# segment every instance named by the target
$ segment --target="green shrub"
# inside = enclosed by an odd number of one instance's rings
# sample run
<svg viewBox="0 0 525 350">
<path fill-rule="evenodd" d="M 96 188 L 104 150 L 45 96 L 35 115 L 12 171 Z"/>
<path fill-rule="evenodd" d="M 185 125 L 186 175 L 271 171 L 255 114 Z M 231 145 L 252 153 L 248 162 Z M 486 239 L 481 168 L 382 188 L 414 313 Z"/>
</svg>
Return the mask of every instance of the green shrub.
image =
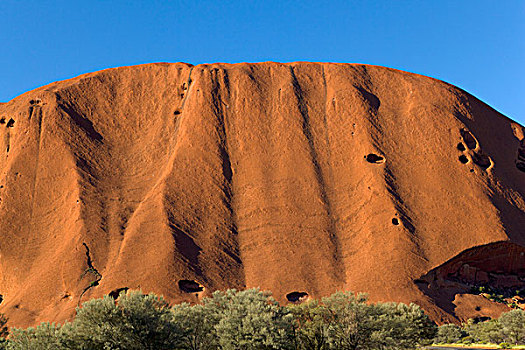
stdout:
<svg viewBox="0 0 525 350">
<path fill-rule="evenodd" d="M 8 342 L 6 349 L 11 350 L 58 350 L 67 349 L 62 341 L 60 326 L 47 322 L 45 322 L 34 328 L 31 327 L 26 329 L 13 329 Z"/>
<path fill-rule="evenodd" d="M 474 342 L 481 343 L 499 343 L 504 340 L 501 326 L 497 320 L 491 320 L 483 322 L 466 324 L 465 329 L 466 333 L 471 336 Z"/>
<path fill-rule="evenodd" d="M 174 323 L 169 306 L 164 299 L 153 294 L 143 294 L 137 291 L 127 293 L 121 292 L 117 304 L 112 297 L 107 296 L 101 299 L 95 299 L 84 303 L 81 308 L 77 308 L 77 314 L 67 334 L 67 346 L 72 349 L 131 349 L 168 349 L 172 349 L 181 343 L 182 333 L 180 327 Z"/>
<path fill-rule="evenodd" d="M 7 324 L 8 320 L 6 316 L 4 314 L 0 314 L 0 350 L 2 350 L 6 348 L 7 344 L 7 339 L 6 339 L 9 334 Z"/>
<path fill-rule="evenodd" d="M 367 298 L 365 294 L 355 294 L 351 292 L 338 292 L 330 296 L 322 299 L 322 303 L 327 309 L 330 316 L 328 322 L 327 340 L 330 348 L 339 349 L 354 349 L 361 348 L 366 349 L 370 346 L 372 331 L 373 333 L 370 308 L 367 302 Z"/>
<path fill-rule="evenodd" d="M 173 315 L 173 322 L 179 326 L 182 334 L 180 346 L 180 349 L 199 350 L 218 349 L 218 339 L 215 328 L 219 321 L 219 317 L 211 308 L 204 305 L 196 305 L 192 306 L 187 303 L 183 303 L 174 306 L 171 311 Z"/>
<path fill-rule="evenodd" d="M 444 324 L 438 328 L 437 334 L 434 340 L 435 343 L 447 344 L 459 342 L 462 337 L 462 331 L 460 327 L 454 324 Z"/>
<path fill-rule="evenodd" d="M 525 311 L 520 309 L 516 309 L 502 314 L 499 319 L 499 322 L 502 328 L 503 333 L 507 341 L 516 344 L 521 344 L 525 343 Z"/>
<path fill-rule="evenodd" d="M 262 292 L 258 289 L 250 289 L 242 291 L 231 290 L 214 292 L 212 298 L 204 300 L 204 304 L 219 321 L 214 327 L 218 342 L 221 348 L 226 350 L 241 349 L 285 349 L 293 347 L 292 317 L 285 308 L 280 307 L 268 292 Z"/>
<path fill-rule="evenodd" d="M 332 314 L 329 311 L 324 305 L 320 305 L 317 300 L 310 300 L 300 304 L 291 304 L 287 306 L 287 308 L 293 317 L 294 343 L 296 349 L 313 350 L 324 350 L 329 348 L 328 337 L 328 330 Z"/>
<path fill-rule="evenodd" d="M 430 345 L 437 333 L 437 326 L 428 317 L 419 306 L 412 304 L 407 305 L 402 303 L 380 303 L 370 306 L 373 319 L 371 324 L 373 331 L 371 338 L 373 345 L 371 348 L 385 349 L 413 349 L 419 346 Z"/>
<path fill-rule="evenodd" d="M 454 325 L 444 325 L 439 327 L 438 334 L 435 340 L 436 343 L 451 343 L 456 342 L 460 331 L 464 336 L 458 341 L 465 344 L 478 343 L 514 344 L 519 345 L 525 343 L 525 311 L 520 309 L 516 309 L 502 314 L 499 319 L 495 319 L 477 323 L 471 320 L 464 325 L 462 329 Z"/>
<path fill-rule="evenodd" d="M 469 335 L 464 337 L 463 337 L 460 342 L 460 343 L 468 345 L 473 343 L 474 342 L 472 337 Z"/>
<path fill-rule="evenodd" d="M 416 304 L 388 303 L 368 304 L 365 294 L 354 294 L 350 292 L 340 292 L 322 299 L 322 304 L 314 300 L 298 305 L 287 306 L 294 317 L 295 344 L 297 349 L 407 349 L 414 348 L 418 345 L 430 344 L 435 336 L 438 328 L 423 312 Z"/>
</svg>

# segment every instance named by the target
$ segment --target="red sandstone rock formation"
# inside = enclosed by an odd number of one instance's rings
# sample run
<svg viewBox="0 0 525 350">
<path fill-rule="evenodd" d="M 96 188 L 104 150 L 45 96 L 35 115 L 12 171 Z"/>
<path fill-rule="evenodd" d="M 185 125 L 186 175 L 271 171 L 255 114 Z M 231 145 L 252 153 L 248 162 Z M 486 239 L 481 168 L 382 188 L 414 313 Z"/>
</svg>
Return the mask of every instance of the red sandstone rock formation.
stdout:
<svg viewBox="0 0 525 350">
<path fill-rule="evenodd" d="M 195 301 L 216 289 L 258 287 L 270 290 L 279 301 L 321 297 L 339 290 L 365 291 L 373 301 L 419 302 L 436 321 L 453 321 L 502 309 L 484 299 L 477 307 L 475 297 L 464 297 L 466 286 L 484 283 L 525 286 L 525 151 L 524 128 L 460 89 L 435 79 L 386 68 L 365 65 L 304 63 L 218 64 L 192 66 L 183 63 L 146 65 L 105 70 L 39 88 L 0 106 L 0 293 L 3 297 L 0 310 L 9 316 L 11 326 L 28 326 L 44 320 L 61 321 L 71 317 L 79 302 L 127 288 L 162 294 L 170 301 Z"/>
</svg>

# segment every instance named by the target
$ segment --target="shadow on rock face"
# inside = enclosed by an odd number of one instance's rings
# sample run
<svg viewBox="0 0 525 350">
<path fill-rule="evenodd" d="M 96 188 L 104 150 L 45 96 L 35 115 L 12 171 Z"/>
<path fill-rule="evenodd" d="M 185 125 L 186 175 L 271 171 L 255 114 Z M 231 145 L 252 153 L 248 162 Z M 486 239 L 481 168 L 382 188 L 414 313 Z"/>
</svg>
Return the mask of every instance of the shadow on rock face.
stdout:
<svg viewBox="0 0 525 350">
<path fill-rule="evenodd" d="M 434 300 L 440 308 L 453 315 L 455 314 L 455 306 L 453 302 L 457 294 L 471 294 L 480 295 L 497 303 L 505 303 L 506 299 L 511 300 L 518 294 L 525 292 L 525 247 L 509 242 L 498 242 L 472 248 L 464 251 L 443 264 L 433 269 L 415 281 L 419 289 Z"/>
</svg>

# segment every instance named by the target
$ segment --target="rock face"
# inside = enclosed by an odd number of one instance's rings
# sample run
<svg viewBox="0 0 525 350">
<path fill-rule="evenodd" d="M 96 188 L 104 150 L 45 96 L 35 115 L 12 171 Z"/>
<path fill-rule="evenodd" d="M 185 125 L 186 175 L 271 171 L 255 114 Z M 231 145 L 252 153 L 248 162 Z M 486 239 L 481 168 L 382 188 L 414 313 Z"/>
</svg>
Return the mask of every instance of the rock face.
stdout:
<svg viewBox="0 0 525 350">
<path fill-rule="evenodd" d="M 100 71 L 36 89 L 0 106 L 0 295 L 0 310 L 10 318 L 10 326 L 26 326 L 48 320 L 61 322 L 71 317 L 80 302 L 128 288 L 163 294 L 170 302 L 195 301 L 217 289 L 257 287 L 270 290 L 280 302 L 299 302 L 344 290 L 368 292 L 372 301 L 418 302 L 437 322 L 454 321 L 489 310 L 491 302 L 483 298 L 483 310 L 465 296 L 466 287 L 492 283 L 505 288 L 525 287 L 525 151 L 524 128 L 458 88 L 430 78 L 386 68 L 365 65 L 305 63 L 217 64 L 193 66 L 181 63 L 144 65 Z M 456 300 L 469 300 L 461 303 L 461 314 L 455 314 Z"/>
</svg>

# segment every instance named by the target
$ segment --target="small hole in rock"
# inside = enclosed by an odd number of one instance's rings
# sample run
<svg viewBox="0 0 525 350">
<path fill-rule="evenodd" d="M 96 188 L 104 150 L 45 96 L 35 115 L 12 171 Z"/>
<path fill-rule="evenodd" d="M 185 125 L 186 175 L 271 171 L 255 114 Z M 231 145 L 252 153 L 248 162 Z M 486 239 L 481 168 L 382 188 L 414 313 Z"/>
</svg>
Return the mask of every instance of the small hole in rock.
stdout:
<svg viewBox="0 0 525 350">
<path fill-rule="evenodd" d="M 178 115 L 181 114 L 181 111 L 177 109 L 177 110 L 174 111 L 174 115 Z"/>
<path fill-rule="evenodd" d="M 460 155 L 462 156 L 459 156 L 459 161 L 463 164 L 467 164 L 469 162 L 468 158 L 464 155 Z"/>
<path fill-rule="evenodd" d="M 384 157 L 374 154 L 371 153 L 371 154 L 366 155 L 365 158 L 367 162 L 377 164 L 382 163 L 385 161 Z"/>
<path fill-rule="evenodd" d="M 122 287 L 124 288 L 119 288 L 114 290 L 109 293 L 108 292 L 108 296 L 112 297 L 115 301 L 116 300 L 119 298 L 121 292 L 125 292 L 130 289 L 127 287 Z"/>
<path fill-rule="evenodd" d="M 474 171 L 474 169 L 470 169 L 470 172 L 473 173 Z"/>
<path fill-rule="evenodd" d="M 475 311 L 480 311 L 481 309 L 481 307 L 480 306 L 476 306 L 475 309 Z"/>
<path fill-rule="evenodd" d="M 491 162 L 490 158 L 486 155 L 480 152 L 479 153 L 475 153 L 472 155 L 472 159 L 474 163 L 484 169 L 488 169 L 490 167 L 491 163 Z"/>
<path fill-rule="evenodd" d="M 299 292 L 295 291 L 295 292 L 288 293 L 286 296 L 287 300 L 294 303 L 298 303 L 303 301 L 308 297 L 308 293 L 304 292 Z"/>
<path fill-rule="evenodd" d="M 521 171 L 524 172 L 525 172 L 525 163 L 523 163 L 519 162 L 521 163 L 516 163 L 516 168 Z"/>
<path fill-rule="evenodd" d="M 195 281 L 191 280 L 179 280 L 178 284 L 179 288 L 182 292 L 189 293 L 196 293 L 204 291 L 204 287 Z"/>
<path fill-rule="evenodd" d="M 474 317 L 473 319 L 473 323 L 475 324 L 485 322 L 491 320 L 491 317 L 485 316 L 477 316 L 479 317 Z"/>
<path fill-rule="evenodd" d="M 3 301 L 3 295 L 0 294 L 0 305 Z"/>
<path fill-rule="evenodd" d="M 392 224 L 397 226 L 398 224 L 399 226 L 399 219 L 397 218 L 392 218 Z"/>
<path fill-rule="evenodd" d="M 0 119 L 0 124 L 5 124 L 6 123 L 6 119 L 7 118 L 3 117 L 1 118 Z"/>
<path fill-rule="evenodd" d="M 10 128 L 8 127 L 13 127 L 15 122 L 12 118 L 7 122 L 6 127 Z"/>
<path fill-rule="evenodd" d="M 464 144 L 460 142 L 459 144 L 458 142 L 457 149 L 461 151 L 465 151 L 466 149 Z"/>
<path fill-rule="evenodd" d="M 475 149 L 477 146 L 477 142 L 473 135 L 468 131 L 464 129 L 461 129 L 460 132 L 463 139 L 465 143 L 469 149 Z"/>
</svg>

